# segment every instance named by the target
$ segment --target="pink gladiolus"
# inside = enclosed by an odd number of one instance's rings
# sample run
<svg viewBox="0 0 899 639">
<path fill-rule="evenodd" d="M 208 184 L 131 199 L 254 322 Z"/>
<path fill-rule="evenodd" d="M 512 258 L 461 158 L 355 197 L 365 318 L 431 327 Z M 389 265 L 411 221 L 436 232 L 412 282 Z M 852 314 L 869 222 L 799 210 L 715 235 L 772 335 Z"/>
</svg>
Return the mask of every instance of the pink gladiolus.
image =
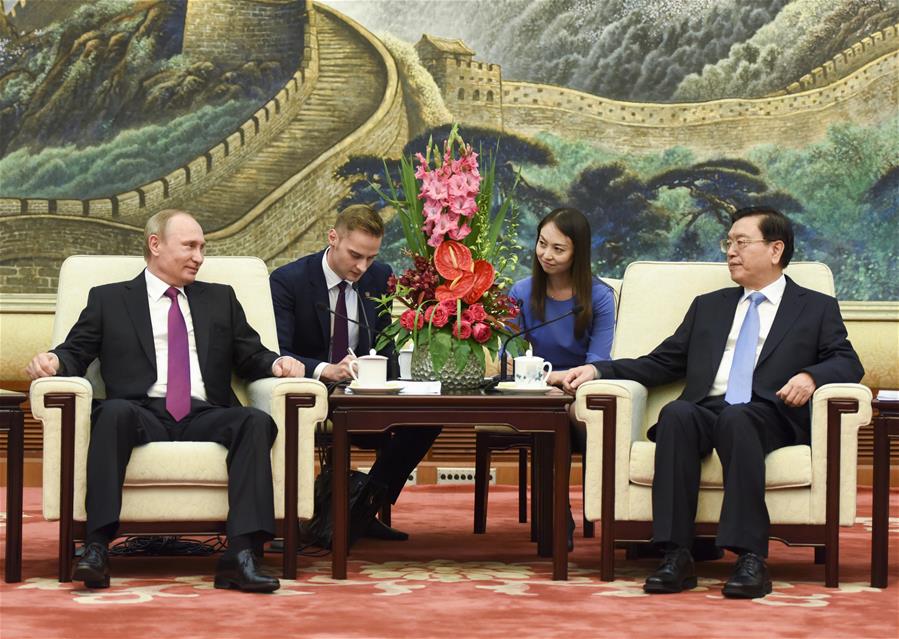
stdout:
<svg viewBox="0 0 899 639">
<path fill-rule="evenodd" d="M 483 344 L 491 338 L 492 334 L 491 328 L 485 323 L 478 322 L 472 325 L 472 335 L 476 342 Z"/>
<path fill-rule="evenodd" d="M 468 182 L 464 174 L 455 174 L 449 179 L 448 190 L 449 196 L 452 198 L 463 198 L 469 195 L 469 189 Z"/>
<path fill-rule="evenodd" d="M 465 224 L 460 227 L 452 228 L 448 232 L 450 239 L 457 240 L 462 240 L 470 234 L 472 229 L 469 225 Z"/>
<path fill-rule="evenodd" d="M 429 199 L 425 201 L 423 208 L 423 213 L 426 219 L 434 223 L 440 216 L 443 210 L 443 205 L 439 202 Z"/>
<path fill-rule="evenodd" d="M 444 200 L 448 195 L 448 191 L 446 183 L 432 174 L 427 174 L 422 180 L 422 186 L 419 198 L 426 198 L 432 200 Z"/>
</svg>

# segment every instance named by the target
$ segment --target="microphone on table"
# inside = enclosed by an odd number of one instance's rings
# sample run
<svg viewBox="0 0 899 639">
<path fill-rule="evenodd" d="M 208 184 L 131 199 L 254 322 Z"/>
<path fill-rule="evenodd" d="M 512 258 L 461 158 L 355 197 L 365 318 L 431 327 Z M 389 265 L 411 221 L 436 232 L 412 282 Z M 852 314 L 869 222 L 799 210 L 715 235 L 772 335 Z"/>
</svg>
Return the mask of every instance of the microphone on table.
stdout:
<svg viewBox="0 0 899 639">
<path fill-rule="evenodd" d="M 552 319 L 544 321 L 532 327 L 523 329 L 512 334 L 506 337 L 502 343 L 500 349 L 500 368 L 499 381 L 505 381 L 507 377 L 507 370 L 506 349 L 509 341 L 515 338 L 529 333 L 535 330 L 581 312 L 584 308 L 583 305 L 578 304 L 566 313 Z"/>
<path fill-rule="evenodd" d="M 364 326 L 369 338 L 369 348 L 371 349 L 375 348 L 373 331 L 370 324 L 364 307 L 364 303 L 359 287 L 358 282 L 353 282 L 351 286 L 356 293 L 359 307 L 361 311 L 364 323 L 360 323 L 360 326 Z"/>
</svg>

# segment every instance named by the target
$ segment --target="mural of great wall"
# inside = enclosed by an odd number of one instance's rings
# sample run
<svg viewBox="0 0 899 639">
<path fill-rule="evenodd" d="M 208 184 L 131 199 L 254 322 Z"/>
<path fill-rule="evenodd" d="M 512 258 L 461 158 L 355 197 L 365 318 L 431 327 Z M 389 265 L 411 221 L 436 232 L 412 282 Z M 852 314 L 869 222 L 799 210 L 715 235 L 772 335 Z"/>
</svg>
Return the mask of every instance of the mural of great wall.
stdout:
<svg viewBox="0 0 899 639">
<path fill-rule="evenodd" d="M 341 202 L 348 197 L 358 177 L 339 177 L 338 170 L 354 156 L 397 158 L 411 139 L 424 132 L 412 92 L 416 86 L 401 70 L 395 49 L 355 20 L 325 4 L 304 0 L 184 0 L 182 55 L 212 60 L 225 66 L 245 63 L 248 50 L 292 70 L 283 86 L 240 125 L 196 157 L 185 157 L 179 167 L 122 191 L 95 197 L 33 197 L 9 187 L 0 175 L 0 293 L 54 293 L 59 263 L 72 253 L 139 253 L 145 219 L 162 208 L 180 207 L 193 211 L 206 228 L 210 254 L 252 254 L 263 258 L 271 268 L 319 248 Z M 785 87 L 764 97 L 669 103 L 618 101 L 561 86 L 505 79 L 500 64 L 482 60 L 461 40 L 422 35 L 414 49 L 436 86 L 445 107 L 462 128 L 475 127 L 543 143 L 546 135 L 631 156 L 678 148 L 689 149 L 694 164 L 725 157 L 742 157 L 760 145 L 775 144 L 781 149 L 799 149 L 826 139 L 834 126 L 883 124 L 896 116 L 899 99 L 899 25 L 893 24 L 869 34 Z M 67 20 L 85 4 L 76 0 L 18 0 L 3 22 L 21 37 L 52 22 Z"/>
</svg>

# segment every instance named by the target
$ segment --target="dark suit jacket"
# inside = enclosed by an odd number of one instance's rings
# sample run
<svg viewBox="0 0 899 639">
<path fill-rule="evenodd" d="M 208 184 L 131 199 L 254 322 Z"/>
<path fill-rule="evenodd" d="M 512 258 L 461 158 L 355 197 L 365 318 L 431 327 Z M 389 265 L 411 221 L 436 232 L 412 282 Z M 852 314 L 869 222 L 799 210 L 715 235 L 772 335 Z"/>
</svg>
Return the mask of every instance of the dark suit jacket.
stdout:
<svg viewBox="0 0 899 639">
<path fill-rule="evenodd" d="M 295 357 L 304 363 L 307 376 L 311 376 L 319 363 L 329 361 L 331 326 L 328 291 L 322 264 L 323 251 L 303 257 L 272 272 L 270 282 L 281 354 Z M 360 323 L 358 347 L 354 350 L 361 356 L 368 353 L 379 335 L 392 321 L 388 313 L 380 314 L 381 309 L 372 299 L 386 294 L 388 277 L 393 273 L 389 265 L 374 261 L 357 283 L 357 297 L 360 307 L 357 318 Z M 388 357 L 388 377 L 397 377 L 398 371 L 393 345 L 389 345 L 379 353 Z"/>
<path fill-rule="evenodd" d="M 854 383 L 859 381 L 865 372 L 848 338 L 835 298 L 798 286 L 788 277 L 784 294 L 758 360 L 753 377 L 753 395 L 774 404 L 793 430 L 796 443 L 808 443 L 810 430 L 810 404 L 795 408 L 788 407 L 775 394 L 791 377 L 802 371 L 810 373 L 817 386 L 837 382 Z M 738 303 L 743 293 L 743 287 L 733 287 L 698 296 L 694 300 L 684 319 L 673 335 L 665 340 L 649 354 L 635 359 L 621 359 L 594 363 L 602 377 L 635 380 L 649 387 L 685 379 L 686 384 L 680 399 L 698 403 L 708 395 L 719 367 Z"/>
<path fill-rule="evenodd" d="M 131 281 L 98 286 L 90 290 L 86 306 L 64 342 L 52 350 L 60 360 L 60 375 L 83 376 L 92 361 L 99 356 L 102 377 L 106 386 L 107 398 L 142 399 L 157 379 L 157 369 L 145 275 L 141 274 Z M 220 406 L 236 405 L 237 401 L 231 390 L 231 374 L 233 369 L 243 378 L 251 380 L 272 376 L 271 367 L 278 355 L 263 346 L 256 331 L 248 324 L 243 310 L 230 286 L 197 281 L 185 287 L 193 324 L 199 363 L 209 403 Z"/>
</svg>

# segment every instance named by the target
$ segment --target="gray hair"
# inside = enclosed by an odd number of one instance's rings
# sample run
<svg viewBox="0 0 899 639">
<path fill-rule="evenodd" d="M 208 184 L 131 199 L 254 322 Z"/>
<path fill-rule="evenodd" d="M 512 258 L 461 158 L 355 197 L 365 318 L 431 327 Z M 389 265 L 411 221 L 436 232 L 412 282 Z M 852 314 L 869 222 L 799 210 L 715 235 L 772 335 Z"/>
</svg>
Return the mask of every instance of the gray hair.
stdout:
<svg viewBox="0 0 899 639">
<path fill-rule="evenodd" d="M 151 235 L 156 235 L 160 240 L 164 239 L 165 234 L 169 221 L 173 218 L 179 215 L 185 215 L 196 221 L 194 217 L 186 211 L 177 209 L 166 209 L 158 212 L 149 218 L 145 224 L 143 249 L 145 260 L 148 260 L 150 256 L 149 245 L 149 239 Z"/>
</svg>

